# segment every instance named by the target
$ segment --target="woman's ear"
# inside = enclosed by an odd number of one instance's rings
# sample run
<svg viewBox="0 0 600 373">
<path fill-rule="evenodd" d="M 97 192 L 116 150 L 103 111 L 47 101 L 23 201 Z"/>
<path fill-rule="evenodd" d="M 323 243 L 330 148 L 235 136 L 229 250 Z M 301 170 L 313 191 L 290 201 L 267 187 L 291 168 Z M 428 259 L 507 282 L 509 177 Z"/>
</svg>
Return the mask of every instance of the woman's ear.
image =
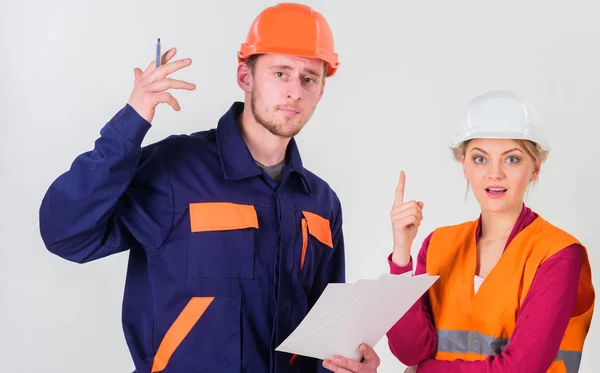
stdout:
<svg viewBox="0 0 600 373">
<path fill-rule="evenodd" d="M 536 159 L 534 163 L 534 170 L 531 177 L 531 181 L 537 180 L 538 179 L 541 168 L 541 161 L 538 159 Z"/>
</svg>

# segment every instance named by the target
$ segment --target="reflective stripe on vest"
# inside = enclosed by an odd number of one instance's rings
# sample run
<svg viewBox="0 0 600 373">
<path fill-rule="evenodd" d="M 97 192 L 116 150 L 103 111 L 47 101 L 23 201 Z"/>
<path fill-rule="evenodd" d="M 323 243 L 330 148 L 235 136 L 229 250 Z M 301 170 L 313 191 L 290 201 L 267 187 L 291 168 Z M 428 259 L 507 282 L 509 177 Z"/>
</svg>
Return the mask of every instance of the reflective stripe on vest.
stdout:
<svg viewBox="0 0 600 373">
<path fill-rule="evenodd" d="M 486 356 L 499 354 L 503 352 L 510 342 L 510 338 L 499 338 L 488 336 L 478 332 L 472 331 L 450 330 L 437 330 L 437 352 L 442 352 L 460 354 L 472 353 Z M 567 373 L 577 373 L 579 369 L 582 353 L 577 351 L 559 350 L 555 360 L 564 362 Z"/>
</svg>

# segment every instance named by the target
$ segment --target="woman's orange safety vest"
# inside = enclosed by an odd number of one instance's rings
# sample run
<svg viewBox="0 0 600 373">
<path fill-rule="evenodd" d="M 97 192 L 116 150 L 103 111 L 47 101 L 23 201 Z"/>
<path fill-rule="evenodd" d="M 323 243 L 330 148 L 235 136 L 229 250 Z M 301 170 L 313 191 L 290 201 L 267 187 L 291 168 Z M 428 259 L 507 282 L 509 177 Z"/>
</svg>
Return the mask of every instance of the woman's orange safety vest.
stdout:
<svg viewBox="0 0 600 373">
<path fill-rule="evenodd" d="M 538 267 L 547 259 L 568 246 L 580 243 L 577 239 L 538 216 L 533 222 L 516 235 L 475 295 L 473 282 L 476 270 L 477 253 L 476 246 L 477 221 L 436 229 L 433 234 L 427 251 L 426 270 L 430 275 L 440 275 L 439 279 L 429 290 L 433 319 L 437 333 L 438 343 L 435 359 L 442 360 L 462 359 L 467 361 L 484 360 L 487 356 L 501 353 L 509 343 L 516 323 L 517 314 L 527 295 Z M 577 302 L 556 357 L 547 372 L 578 372 L 585 338 L 588 332 L 593 312 L 595 297 L 587 251 L 584 246 Z"/>
</svg>

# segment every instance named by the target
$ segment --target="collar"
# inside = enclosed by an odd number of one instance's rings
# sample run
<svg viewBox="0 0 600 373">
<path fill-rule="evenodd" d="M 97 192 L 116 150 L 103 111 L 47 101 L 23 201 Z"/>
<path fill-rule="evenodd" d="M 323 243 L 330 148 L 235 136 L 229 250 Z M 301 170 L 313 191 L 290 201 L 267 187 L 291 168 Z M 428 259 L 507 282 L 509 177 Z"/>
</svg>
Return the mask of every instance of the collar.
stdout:
<svg viewBox="0 0 600 373">
<path fill-rule="evenodd" d="M 523 203 L 522 205 L 522 209 L 513 227 L 505 245 L 504 250 L 505 250 L 518 233 L 519 233 L 524 229 L 536 219 L 538 215 Z M 482 218 L 481 213 L 477 221 L 476 236 L 478 240 L 481 235 L 482 231 Z"/>
<path fill-rule="evenodd" d="M 244 102 L 234 102 L 228 111 L 219 120 L 216 132 L 216 141 L 223 173 L 226 179 L 231 180 L 240 180 L 261 175 L 262 171 L 258 167 L 247 146 L 241 135 L 237 120 L 244 110 Z M 312 191 L 306 175 L 295 139 L 293 137 L 290 141 L 286 150 L 286 167 L 299 176 L 304 189 L 307 194 L 312 195 Z"/>
</svg>

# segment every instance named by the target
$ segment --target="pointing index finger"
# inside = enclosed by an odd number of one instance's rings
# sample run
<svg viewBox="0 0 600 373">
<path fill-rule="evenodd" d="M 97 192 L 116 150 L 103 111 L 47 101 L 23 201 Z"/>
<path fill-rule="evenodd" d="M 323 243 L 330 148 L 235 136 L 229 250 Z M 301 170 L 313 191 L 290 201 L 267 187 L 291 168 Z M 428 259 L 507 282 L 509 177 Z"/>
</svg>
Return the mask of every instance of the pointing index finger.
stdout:
<svg viewBox="0 0 600 373">
<path fill-rule="evenodd" d="M 405 181 L 405 175 L 404 171 L 401 171 L 399 181 L 396 190 L 394 205 L 396 207 L 402 204 L 403 204 L 404 197 Z"/>
</svg>

